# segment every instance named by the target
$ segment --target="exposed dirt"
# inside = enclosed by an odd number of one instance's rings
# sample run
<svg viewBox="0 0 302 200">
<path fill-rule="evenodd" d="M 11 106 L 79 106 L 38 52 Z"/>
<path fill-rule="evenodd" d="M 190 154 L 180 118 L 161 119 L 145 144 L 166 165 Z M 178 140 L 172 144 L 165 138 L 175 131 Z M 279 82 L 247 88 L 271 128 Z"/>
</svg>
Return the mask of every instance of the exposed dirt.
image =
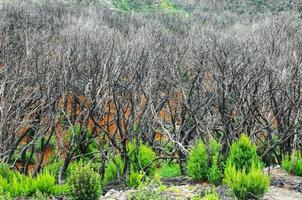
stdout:
<svg viewBox="0 0 302 200">
<path fill-rule="evenodd" d="M 273 186 L 271 186 L 269 190 L 265 196 L 264 199 L 267 200 L 302 200 L 302 193 L 292 190 L 285 188 L 281 188 Z"/>
<path fill-rule="evenodd" d="M 271 186 L 268 191 L 265 195 L 263 199 L 268 200 L 302 200 L 302 177 L 292 175 L 281 169 L 277 166 L 270 169 L 266 168 L 264 173 L 269 173 L 271 177 Z M 204 196 L 205 192 L 211 189 L 212 187 L 209 183 L 205 182 L 199 182 L 193 181 L 187 177 L 175 177 L 177 178 L 162 179 L 162 181 L 167 187 L 163 194 L 167 199 L 188 200 L 197 195 Z M 114 187 L 114 189 L 106 188 L 105 196 L 100 198 L 103 200 L 126 200 L 129 193 L 133 192 L 135 190 L 126 190 L 124 191 L 117 188 L 119 187 Z M 217 189 L 220 199 L 227 200 L 233 200 L 233 198 L 228 195 L 228 190 L 226 186 L 218 186 Z"/>
<path fill-rule="evenodd" d="M 267 167 L 265 170 L 271 177 L 271 185 L 276 187 L 283 188 L 295 191 L 302 193 L 302 177 L 297 176 L 290 174 L 284 170 L 283 170 L 278 166 L 274 167 L 269 170 Z"/>
</svg>

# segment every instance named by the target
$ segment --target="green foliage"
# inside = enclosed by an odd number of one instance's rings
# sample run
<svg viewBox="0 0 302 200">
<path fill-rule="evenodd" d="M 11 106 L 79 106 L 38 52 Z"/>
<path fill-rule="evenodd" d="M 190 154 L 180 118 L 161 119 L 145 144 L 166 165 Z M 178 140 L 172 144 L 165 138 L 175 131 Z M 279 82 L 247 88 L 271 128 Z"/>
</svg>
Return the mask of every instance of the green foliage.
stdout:
<svg viewBox="0 0 302 200">
<path fill-rule="evenodd" d="M 213 163 L 213 164 L 209 169 L 208 174 L 208 178 L 209 182 L 214 183 L 212 184 L 219 185 L 217 184 L 221 183 L 222 175 L 222 171 L 217 164 L 218 163 Z"/>
<path fill-rule="evenodd" d="M 154 8 L 154 1 L 152 0 L 113 0 L 113 3 L 115 7 L 121 10 L 128 11 L 136 11 L 148 9 Z"/>
<path fill-rule="evenodd" d="M 143 11 L 154 10 L 171 11 L 175 12 L 176 11 L 183 11 L 183 9 L 178 5 L 172 1 L 170 0 L 159 0 L 161 1 L 153 0 L 113 0 L 113 5 L 118 9 L 124 11 Z"/>
<path fill-rule="evenodd" d="M 10 179 L 14 174 L 9 165 L 5 163 L 0 163 L 0 176 L 1 176 L 6 179 Z"/>
<path fill-rule="evenodd" d="M 49 200 L 49 196 L 45 194 L 41 193 L 43 192 L 37 191 L 35 195 L 30 199 L 33 200 Z"/>
<path fill-rule="evenodd" d="M 90 142 L 87 148 L 87 152 L 85 152 L 89 155 L 85 155 L 85 159 L 86 158 L 92 159 L 96 154 L 100 152 L 99 147 L 98 141 L 95 139 L 90 139 L 90 141 L 88 142 Z"/>
<path fill-rule="evenodd" d="M 175 163 L 171 163 L 167 162 L 163 164 L 162 164 L 159 170 L 159 175 L 164 178 L 168 178 L 180 176 L 181 174 L 180 168 L 179 164 Z"/>
<path fill-rule="evenodd" d="M 118 171 L 120 175 L 122 174 L 124 167 L 124 163 L 121 158 L 120 155 L 118 155 L 113 158 L 109 160 L 105 169 L 103 184 L 107 184 L 112 181 L 116 179 L 118 175 Z"/>
<path fill-rule="evenodd" d="M 248 172 L 245 169 L 241 170 L 237 170 L 235 165 L 228 165 L 225 170 L 225 174 L 224 183 L 231 189 L 235 196 L 239 199 L 246 199 L 253 198 L 258 197 L 256 198 L 261 198 L 268 189 L 270 183 L 269 178 L 269 177 L 262 173 L 261 168 L 261 163 L 255 164 L 253 162 Z"/>
<path fill-rule="evenodd" d="M 194 196 L 190 199 L 193 200 L 201 200 L 201 195 L 199 194 Z"/>
<path fill-rule="evenodd" d="M 206 194 L 202 199 L 203 200 L 219 200 L 219 196 L 216 190 L 212 191 L 207 191 Z"/>
<path fill-rule="evenodd" d="M 129 176 L 128 185 L 129 186 L 135 188 L 137 188 L 140 184 L 141 186 L 143 175 L 143 174 L 133 171 L 131 171 Z"/>
<path fill-rule="evenodd" d="M 12 198 L 10 194 L 9 193 L 5 193 L 2 187 L 0 185 L 0 200 L 12 200 Z"/>
<path fill-rule="evenodd" d="M 286 154 L 283 159 L 281 165 L 282 168 L 289 172 L 292 170 L 292 163 L 290 159 L 290 156 L 287 154 Z"/>
<path fill-rule="evenodd" d="M 145 170 L 146 167 L 147 167 L 146 171 L 145 171 L 146 175 L 150 176 L 154 175 L 156 163 L 152 163 L 155 158 L 156 158 L 156 154 L 150 147 L 146 145 L 141 142 L 139 143 L 138 148 L 135 141 L 134 141 L 128 144 L 128 150 L 131 163 L 131 168 L 135 171 L 140 171 Z"/>
<path fill-rule="evenodd" d="M 55 149 L 57 141 L 55 134 L 54 136 L 53 134 L 50 138 L 50 135 L 48 135 L 44 137 L 44 143 L 47 141 L 49 140 L 49 142 L 47 146 L 45 146 L 45 143 L 44 145 L 44 148 L 48 147 L 52 149 Z M 42 138 L 40 138 L 36 141 L 35 146 L 35 151 L 39 152 L 43 150 L 42 147 L 42 142 L 41 144 Z"/>
<path fill-rule="evenodd" d="M 73 126 L 69 126 L 67 131 L 64 136 L 64 142 L 68 143 L 71 139 L 72 137 L 76 137 L 75 138 L 80 136 L 81 134 L 81 127 L 80 125 L 77 125 Z"/>
<path fill-rule="evenodd" d="M 70 191 L 70 198 L 74 200 L 88 200 L 86 199 L 94 200 L 98 200 L 101 194 L 101 180 L 99 174 L 93 171 L 93 169 L 88 165 L 86 166 L 77 168 L 68 179 L 68 183 Z"/>
<path fill-rule="evenodd" d="M 31 163 L 31 164 L 36 162 L 36 155 L 34 152 L 32 156 L 30 151 L 26 151 L 25 154 L 25 162 L 27 163 Z M 22 161 L 20 149 L 19 150 L 18 148 L 14 154 L 11 159 L 14 161 Z"/>
<path fill-rule="evenodd" d="M 208 153 L 204 144 L 202 141 L 199 141 L 197 145 L 190 151 L 190 154 L 187 161 L 186 168 L 187 172 L 189 176 L 196 180 L 206 180 L 207 178 L 208 170 L 209 166 L 208 161 Z"/>
<path fill-rule="evenodd" d="M 65 185 L 61 186 L 56 184 L 56 180 L 55 177 L 48 172 L 47 171 L 43 173 L 38 175 L 33 182 L 31 186 L 35 188 L 35 190 L 41 192 L 42 194 L 53 195 L 59 195 L 64 193 L 67 192 L 67 186 Z"/>
<path fill-rule="evenodd" d="M 3 195 L 7 193 L 8 192 L 10 192 L 8 190 L 9 186 L 8 181 L 4 178 L 1 176 L 0 177 L 0 185 L 1 193 L 0 194 Z"/>
<path fill-rule="evenodd" d="M 222 171 L 221 166 L 218 165 L 219 151 L 220 146 L 219 145 L 215 140 L 211 140 L 210 143 L 209 147 L 209 151 L 207 151 L 206 147 L 202 141 L 199 141 L 196 146 L 192 149 L 188 158 L 186 167 L 188 175 L 194 179 L 197 180 L 208 180 L 213 183 L 216 184 L 220 183 L 222 175 Z"/>
<path fill-rule="evenodd" d="M 131 173 L 130 173 L 128 182 L 126 184 L 133 187 L 137 187 L 140 183 L 142 178 L 141 171 L 146 168 L 146 172 L 145 170 L 146 175 L 150 176 L 154 175 L 155 171 L 155 162 L 153 165 L 152 161 L 156 158 L 156 153 L 149 147 L 140 142 L 137 148 L 136 147 L 136 143 L 131 141 L 128 145 L 129 159 L 130 157 L 131 167 Z M 115 157 L 110 159 L 107 164 L 104 175 L 103 184 L 107 184 L 112 181 L 117 179 L 118 175 L 118 172 L 121 176 L 123 173 L 124 167 L 124 163 L 122 160 L 120 155 L 116 155 Z"/>
<path fill-rule="evenodd" d="M 243 134 L 238 141 L 235 142 L 231 145 L 230 152 L 227 159 L 226 164 L 227 166 L 232 165 L 234 165 L 237 170 L 242 170 L 244 169 L 248 171 L 252 163 L 257 163 L 261 162 L 257 154 L 257 149 L 256 147 L 251 141 L 246 134 Z"/>
<path fill-rule="evenodd" d="M 64 193 L 66 190 L 66 186 L 57 185 L 55 181 L 55 177 L 53 176 L 48 173 L 39 174 L 38 176 L 34 178 L 30 176 L 26 176 L 18 172 L 13 172 L 12 170 L 8 169 L 7 168 L 8 172 L 4 174 L 4 176 L 0 175 L 0 187 L 3 191 L 4 194 L 9 194 L 10 196 L 15 198 L 23 196 L 26 197 L 30 197 L 32 196 L 39 191 L 44 194 L 51 195 L 58 195 Z"/>
<path fill-rule="evenodd" d="M 208 174 L 208 180 L 212 183 L 216 185 L 217 185 L 222 182 L 221 181 L 223 172 L 222 168 L 224 167 L 224 163 L 221 161 L 220 160 L 220 165 L 218 164 L 219 160 L 219 154 L 220 146 L 216 140 L 211 140 L 210 143 L 210 148 L 211 162 L 211 166 L 209 167 Z"/>
<path fill-rule="evenodd" d="M 52 163 L 45 166 L 43 170 L 43 171 L 47 171 L 50 174 L 55 177 L 56 181 L 58 178 L 58 174 L 59 176 L 60 169 L 63 164 L 63 162 L 61 159 L 60 161 L 56 161 Z"/>
<path fill-rule="evenodd" d="M 290 155 L 292 156 L 286 155 L 285 156 L 283 160 L 282 161 L 282 165 L 281 163 L 282 168 L 289 172 L 294 174 L 298 176 L 302 176 L 302 155 L 300 151 L 295 151 Z"/>
</svg>

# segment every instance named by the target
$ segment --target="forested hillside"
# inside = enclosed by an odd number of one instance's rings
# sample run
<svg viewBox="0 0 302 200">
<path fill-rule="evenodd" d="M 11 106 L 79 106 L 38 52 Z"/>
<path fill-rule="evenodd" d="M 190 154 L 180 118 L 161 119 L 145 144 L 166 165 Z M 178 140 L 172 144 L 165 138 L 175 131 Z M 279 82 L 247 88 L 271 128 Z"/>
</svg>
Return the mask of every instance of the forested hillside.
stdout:
<svg viewBox="0 0 302 200">
<path fill-rule="evenodd" d="M 302 189 L 302 154 L 302 1 L 296 0 L 69 0 L 1 0 L 0 6 L 0 199 L 113 199 L 115 193 L 126 191 L 127 195 L 116 199 L 226 199 L 262 199 L 272 184 L 279 190 L 282 184 L 291 184 L 300 199 Z M 187 196 L 174 188 L 178 184 L 196 186 L 198 190 L 184 192 L 192 194 Z M 279 183 L 281 177 L 270 174 L 270 169 L 277 165 L 284 175 L 283 182 Z M 294 183 L 287 177 L 297 176 Z"/>
</svg>

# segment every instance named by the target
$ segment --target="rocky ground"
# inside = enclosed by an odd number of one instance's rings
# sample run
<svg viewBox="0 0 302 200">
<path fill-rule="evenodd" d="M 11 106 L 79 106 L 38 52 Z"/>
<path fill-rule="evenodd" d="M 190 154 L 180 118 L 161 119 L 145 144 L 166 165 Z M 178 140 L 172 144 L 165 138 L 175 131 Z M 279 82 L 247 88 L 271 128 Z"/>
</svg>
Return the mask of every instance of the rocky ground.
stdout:
<svg viewBox="0 0 302 200">
<path fill-rule="evenodd" d="M 289 174 L 277 166 L 269 169 L 265 169 L 265 172 L 271 176 L 271 185 L 269 189 L 264 198 L 266 200 L 302 200 L 302 177 L 300 177 Z M 212 187 L 209 183 L 203 182 L 195 182 L 186 177 L 176 177 L 178 178 L 166 179 L 161 180 L 166 187 L 165 190 L 161 193 L 167 200 L 170 199 L 181 200 L 190 199 L 198 195 L 202 196 Z M 136 191 L 134 190 L 122 190 L 117 187 L 113 189 L 106 188 L 107 191 L 103 197 L 101 197 L 101 200 L 126 200 L 128 195 Z M 234 198 L 228 197 L 228 189 L 224 186 L 218 186 L 217 190 L 221 199 L 226 200 L 231 200 Z"/>
</svg>

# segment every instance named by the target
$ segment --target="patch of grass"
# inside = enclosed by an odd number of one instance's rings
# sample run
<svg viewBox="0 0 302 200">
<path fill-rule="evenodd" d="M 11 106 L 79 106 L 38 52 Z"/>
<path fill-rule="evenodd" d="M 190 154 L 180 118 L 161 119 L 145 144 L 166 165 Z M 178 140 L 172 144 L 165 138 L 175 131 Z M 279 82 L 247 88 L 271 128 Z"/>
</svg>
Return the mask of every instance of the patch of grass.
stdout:
<svg viewBox="0 0 302 200">
<path fill-rule="evenodd" d="M 129 11 L 140 12 L 144 11 L 145 12 L 152 10 L 156 10 L 168 12 L 185 12 L 185 10 L 179 5 L 175 3 L 170 0 L 162 0 L 158 2 L 153 0 L 113 0 L 113 5 L 119 10 L 129 12 Z"/>
<path fill-rule="evenodd" d="M 171 11 L 175 11 L 179 10 L 179 6 L 169 0 L 161 0 L 160 4 L 159 5 L 160 9 Z"/>
<path fill-rule="evenodd" d="M 120 155 L 117 155 L 113 158 L 112 158 L 109 160 L 105 169 L 104 177 L 103 182 L 104 184 L 108 184 L 110 182 L 114 180 L 118 177 L 118 174 L 121 175 L 123 171 L 124 167 L 124 162 L 122 160 Z"/>
<path fill-rule="evenodd" d="M 213 191 L 207 191 L 205 195 L 201 200 L 219 200 L 219 196 L 216 190 L 216 189 L 211 190 Z"/>
<path fill-rule="evenodd" d="M 285 156 L 283 160 L 282 161 L 282 165 L 281 163 L 282 168 L 289 172 L 294 174 L 298 176 L 302 176 L 302 153 L 299 151 L 295 151 L 290 155 L 292 156 L 286 155 Z"/>
<path fill-rule="evenodd" d="M 175 163 L 165 163 L 163 164 L 162 164 L 159 170 L 159 173 L 160 177 L 167 178 L 176 177 L 181 175 L 180 167 L 179 164 Z"/>
</svg>

